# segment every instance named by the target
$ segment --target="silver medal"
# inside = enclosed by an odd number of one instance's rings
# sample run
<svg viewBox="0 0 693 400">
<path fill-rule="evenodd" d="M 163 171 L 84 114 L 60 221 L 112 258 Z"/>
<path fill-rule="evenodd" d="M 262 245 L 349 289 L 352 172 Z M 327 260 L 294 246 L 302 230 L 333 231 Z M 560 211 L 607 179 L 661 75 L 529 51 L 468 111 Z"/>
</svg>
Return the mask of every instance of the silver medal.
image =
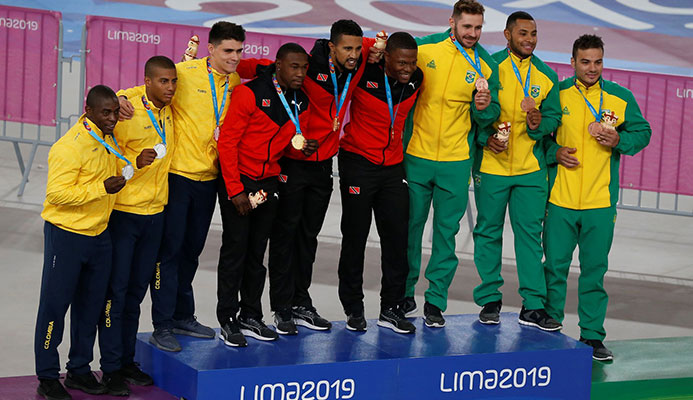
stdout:
<svg viewBox="0 0 693 400">
<path fill-rule="evenodd" d="M 157 155 L 156 154 L 156 159 L 159 159 L 163 158 L 166 154 L 167 148 L 166 150 L 166 145 L 165 145 L 162 143 L 157 143 L 153 148 Z"/>
<path fill-rule="evenodd" d="M 127 164 L 127 165 L 123 167 L 121 173 L 123 177 L 124 177 L 126 181 L 132 178 L 134 174 L 134 166 L 133 168 L 132 164 Z"/>
</svg>

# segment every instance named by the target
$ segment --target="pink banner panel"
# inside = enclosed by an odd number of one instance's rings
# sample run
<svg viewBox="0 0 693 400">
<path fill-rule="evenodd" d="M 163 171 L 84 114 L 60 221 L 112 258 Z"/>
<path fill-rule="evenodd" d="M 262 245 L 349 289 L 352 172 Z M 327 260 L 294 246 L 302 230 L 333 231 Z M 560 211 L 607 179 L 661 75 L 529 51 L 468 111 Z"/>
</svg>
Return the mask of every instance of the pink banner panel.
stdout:
<svg viewBox="0 0 693 400">
<path fill-rule="evenodd" d="M 145 61 L 155 55 L 164 55 L 176 62 L 180 61 L 190 38 L 195 33 L 200 39 L 198 58 L 207 56 L 207 41 L 210 28 L 95 16 L 87 16 L 86 90 L 98 84 L 103 84 L 117 90 L 143 84 Z M 247 32 L 244 47 L 244 58 L 263 58 L 274 59 L 278 49 L 282 44 L 290 41 L 297 42 L 310 52 L 315 39 Z"/>
<path fill-rule="evenodd" d="M 58 45 L 61 16 L 60 12 L 6 6 L 0 5 L 0 54 L 3 54 L 0 71 L 0 120 L 55 126 L 57 95 Z"/>
<path fill-rule="evenodd" d="M 693 153 L 693 135 L 685 135 L 683 130 L 690 130 L 693 125 L 693 78 L 687 77 L 618 70 L 604 69 L 603 75 L 605 79 L 614 81 L 632 91 L 644 116 L 652 126 L 652 137 L 649 145 L 642 151 L 633 157 L 627 156 L 621 158 L 620 183 L 621 188 L 687 195 L 693 195 L 693 157 L 684 155 Z M 574 74 L 572 67 L 563 64 L 549 63 L 557 72 L 560 80 L 570 77 Z"/>
</svg>

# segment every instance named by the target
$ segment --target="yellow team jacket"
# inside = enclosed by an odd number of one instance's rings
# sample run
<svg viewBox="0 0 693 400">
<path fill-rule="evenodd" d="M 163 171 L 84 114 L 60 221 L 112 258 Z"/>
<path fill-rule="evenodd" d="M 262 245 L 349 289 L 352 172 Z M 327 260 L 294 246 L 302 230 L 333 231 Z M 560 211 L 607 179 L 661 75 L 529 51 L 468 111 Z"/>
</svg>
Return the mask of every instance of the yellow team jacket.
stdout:
<svg viewBox="0 0 693 400">
<path fill-rule="evenodd" d="M 103 138 L 103 132 L 83 114 L 76 124 L 50 148 L 48 159 L 48 178 L 42 218 L 64 230 L 88 236 L 96 236 L 102 233 L 107 227 L 110 215 L 116 200 L 116 196 L 108 194 L 105 189 L 104 182 L 109 177 L 118 175 L 116 163 L 116 156 L 108 152 L 106 148 L 91 136 L 83 124 L 83 120 L 87 122 L 95 134 Z M 112 136 L 107 135 L 104 140 L 116 149 Z"/>
<path fill-rule="evenodd" d="M 421 158 L 436 161 L 460 161 L 469 159 L 473 154 L 473 146 L 476 128 L 489 125 L 496 120 L 500 112 L 497 95 L 498 85 L 498 72 L 496 63 L 481 45 L 475 45 L 479 55 L 483 75 L 488 80 L 492 98 L 491 104 L 482 111 L 477 111 L 474 105 L 475 83 L 479 77 L 474 68 L 459 51 L 450 38 L 449 31 L 417 39 L 418 47 L 417 65 L 424 73 L 424 78 L 416 105 L 413 109 L 413 126 L 404 128 L 411 131 L 411 136 L 406 149 L 407 154 Z M 475 59 L 473 49 L 465 49 L 471 60 Z M 404 132 L 407 137 L 409 132 Z"/>
<path fill-rule="evenodd" d="M 483 149 L 480 171 L 484 173 L 503 176 L 512 176 L 528 174 L 546 168 L 545 152 L 541 142 L 546 135 L 550 135 L 559 125 L 561 116 L 557 74 L 537 57 L 533 55 L 523 60 L 508 50 L 504 49 L 492 55 L 498 63 L 500 86 L 499 90 L 500 116 L 489 129 L 479 132 L 478 143 Z M 526 112 L 522 111 L 520 104 L 525 96 L 524 85 L 528 70 L 530 70 L 530 79 L 529 94 L 542 114 L 542 120 L 537 130 L 527 130 Z M 507 150 L 497 155 L 486 146 L 489 135 L 495 134 L 499 125 L 510 122 L 511 131 Z M 515 64 L 522 79 L 522 84 L 518 81 L 511 59 Z"/>
<path fill-rule="evenodd" d="M 118 122 L 114 131 L 115 136 L 125 156 L 136 168 L 136 159 L 142 150 L 153 147 L 162 141 L 145 108 L 141 97 L 145 96 L 156 120 L 164 124 L 167 148 L 166 155 L 161 159 L 155 159 L 153 163 L 141 169 L 135 169 L 134 175 L 116 197 L 115 210 L 142 215 L 152 215 L 162 212 L 168 200 L 168 174 L 175 147 L 175 139 L 172 111 L 170 104 L 159 110 L 146 96 L 145 85 L 117 92 L 118 96 L 125 95 L 135 108 L 133 119 Z M 118 158 L 118 167 L 122 168 L 126 163 Z"/>
<path fill-rule="evenodd" d="M 560 82 L 560 99 L 562 110 L 562 122 L 556 133 L 556 142 L 551 145 L 547 152 L 547 163 L 556 164 L 556 151 L 561 147 L 577 148 L 577 152 L 573 154 L 579 161 L 581 165 L 570 169 L 558 164 L 551 168 L 549 173 L 551 188 L 549 202 L 560 207 L 578 210 L 605 208 L 615 205 L 618 199 L 619 183 L 619 167 L 621 155 L 634 155 L 648 145 L 651 135 L 650 124 L 644 119 L 632 93 L 627 89 L 613 82 L 601 79 L 599 83 L 587 88 L 576 78 L 572 77 Z M 601 93 L 603 96 L 601 121 L 617 119 L 614 124 L 620 136 L 619 144 L 613 148 L 601 145 L 588 132 L 588 125 L 596 120 L 578 89 L 579 88 L 598 113 Z"/>
<path fill-rule="evenodd" d="M 173 121 L 176 128 L 177 146 L 169 171 L 195 181 L 207 181 L 215 179 L 218 173 L 218 159 L 217 144 L 214 138 L 213 132 L 216 125 L 216 120 L 206 62 L 208 57 L 182 62 L 176 65 L 178 80 L 176 93 L 172 101 L 173 109 Z M 219 73 L 212 69 L 214 83 L 216 88 L 217 108 L 221 106 L 223 98 L 225 84 L 227 75 Z M 223 122 L 233 88 L 240 84 L 240 77 L 236 72 L 228 75 L 229 88 L 226 101 L 220 117 L 220 124 Z"/>
</svg>

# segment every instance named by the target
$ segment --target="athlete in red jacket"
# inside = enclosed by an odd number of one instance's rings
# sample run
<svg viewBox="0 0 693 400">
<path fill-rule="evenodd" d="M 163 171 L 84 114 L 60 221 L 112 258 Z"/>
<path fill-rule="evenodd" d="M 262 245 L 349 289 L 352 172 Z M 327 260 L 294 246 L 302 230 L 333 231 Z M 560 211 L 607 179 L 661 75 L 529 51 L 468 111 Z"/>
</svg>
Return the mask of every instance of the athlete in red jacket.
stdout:
<svg viewBox="0 0 693 400">
<path fill-rule="evenodd" d="M 324 39 L 317 40 L 311 52 L 310 65 L 304 87 L 312 105 L 305 128 L 306 137 L 319 141 L 319 149 L 311 155 L 290 148 L 280 162 L 283 171 L 279 177 L 279 209 L 270 241 L 269 261 L 271 306 L 278 324 L 290 326 L 295 323 L 312 329 L 325 330 L 332 328 L 330 322 L 321 317 L 313 306 L 308 290 L 311 282 L 313 264 L 317 248 L 317 236 L 321 229 L 327 210 L 333 186 L 332 169 L 332 157 L 337 153 L 340 129 L 351 96 L 364 71 L 362 62 L 369 57 L 369 48 L 375 43 L 374 39 L 363 38 L 362 30 L 354 21 L 342 20 L 333 23 L 329 41 Z"/>
<path fill-rule="evenodd" d="M 388 39 L 384 63 L 366 65 L 364 74 L 355 90 L 351 106 L 351 117 L 340 144 L 339 161 L 340 187 L 342 206 L 341 232 L 343 236 L 339 264 L 339 296 L 347 317 L 347 330 L 366 331 L 362 290 L 365 247 L 371 224 L 371 213 L 375 214 L 376 225 L 381 240 L 382 280 L 379 325 L 401 333 L 413 333 L 416 327 L 406 319 L 400 305 L 404 299 L 408 266 L 406 257 L 409 207 L 408 190 L 402 163 L 403 157 L 402 132 L 405 120 L 416 99 L 424 74 L 417 66 L 417 43 L 410 34 L 398 31 Z"/>
<path fill-rule="evenodd" d="M 219 158 L 222 174 L 218 190 L 223 227 L 222 243 L 218 268 L 218 293 L 217 316 L 221 326 L 221 337 L 228 346 L 247 346 L 244 334 L 260 340 L 275 340 L 278 335 L 262 322 L 261 297 L 265 282 L 264 254 L 277 210 L 277 177 L 280 171 L 278 161 L 289 143 L 295 143 L 307 156 L 316 150 L 318 142 L 300 137 L 309 105 L 308 97 L 301 89 L 308 66 L 308 55 L 302 47 L 294 43 L 286 43 L 278 50 L 275 64 L 270 66 L 255 79 L 235 89 L 229 107 L 218 141 Z M 264 193 L 264 203 L 253 205 L 249 199 L 249 193 Z"/>
</svg>

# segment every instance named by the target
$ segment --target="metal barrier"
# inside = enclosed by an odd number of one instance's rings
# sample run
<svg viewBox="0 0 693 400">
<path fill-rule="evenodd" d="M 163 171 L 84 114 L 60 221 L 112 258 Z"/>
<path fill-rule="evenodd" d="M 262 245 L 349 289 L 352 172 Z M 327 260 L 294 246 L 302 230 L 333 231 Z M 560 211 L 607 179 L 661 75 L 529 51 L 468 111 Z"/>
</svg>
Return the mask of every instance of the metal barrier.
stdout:
<svg viewBox="0 0 693 400">
<path fill-rule="evenodd" d="M 28 179 L 38 146 L 51 146 L 60 136 L 60 126 L 57 122 L 60 116 L 60 103 L 59 99 L 62 80 L 60 74 L 62 54 L 62 33 L 61 14 L 57 12 L 5 6 L 0 6 L 0 50 L 5 56 L 3 61 L 4 65 L 0 73 L 0 118 L 3 122 L 0 140 L 13 144 L 22 177 L 17 195 L 21 197 Z M 20 144 L 32 145 L 26 164 L 21 151 Z M 45 135 L 46 128 L 54 133 Z"/>
</svg>

